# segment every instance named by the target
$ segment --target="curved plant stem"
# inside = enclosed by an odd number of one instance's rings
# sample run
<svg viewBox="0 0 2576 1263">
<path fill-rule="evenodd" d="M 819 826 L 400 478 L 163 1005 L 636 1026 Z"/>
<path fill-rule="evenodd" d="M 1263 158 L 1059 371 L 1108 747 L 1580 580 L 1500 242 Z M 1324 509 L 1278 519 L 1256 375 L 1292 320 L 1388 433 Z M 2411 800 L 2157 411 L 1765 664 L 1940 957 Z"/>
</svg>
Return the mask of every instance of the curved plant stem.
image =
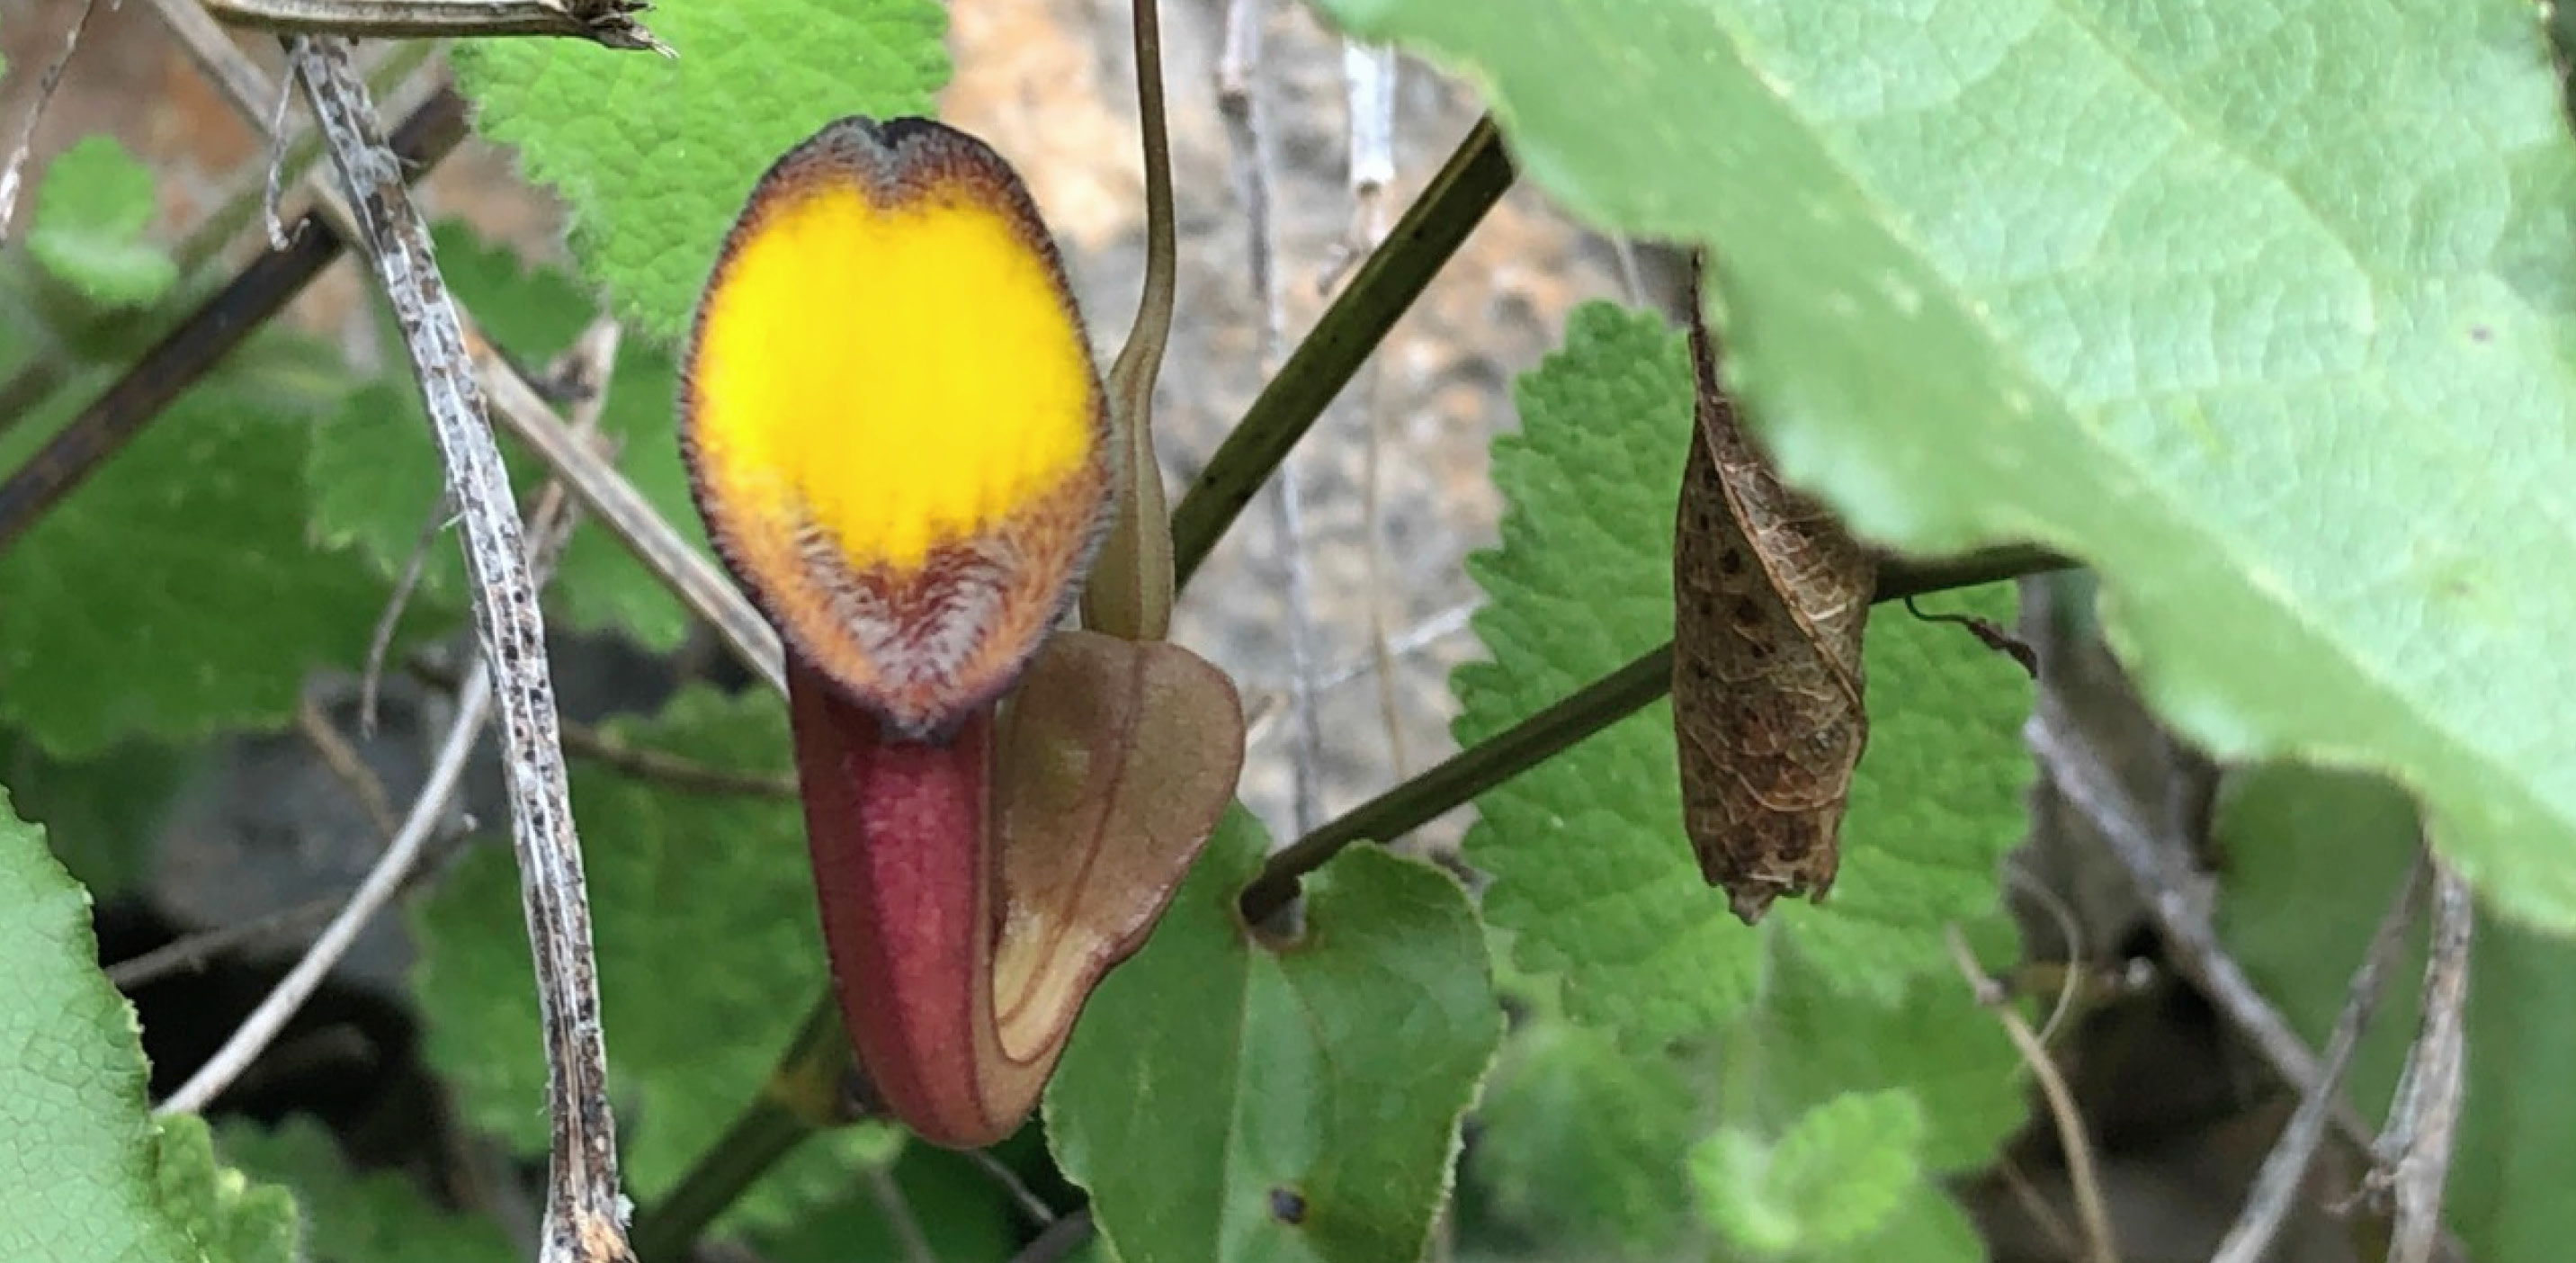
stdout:
<svg viewBox="0 0 2576 1263">
<path fill-rule="evenodd" d="M 1509 185 L 1515 174 L 1491 119 L 1480 120 L 1436 176 L 1273 377 L 1188 490 L 1172 516 L 1175 579 L 1183 586 L 1261 487 Z"/>
<path fill-rule="evenodd" d="M 1176 235 L 1170 155 L 1161 66 L 1158 0 L 1131 0 L 1147 220 L 1144 284 L 1131 333 L 1107 376 L 1115 464 L 1126 471 L 1124 497 L 1081 599 L 1085 626 L 1135 640 L 1167 637 L 1175 587 L 1166 494 L 1152 433 L 1152 402 L 1172 323 L 1176 288 Z"/>
<path fill-rule="evenodd" d="M 1422 825 L 1665 696 L 1670 684 L 1672 643 L 1667 641 L 1516 725 L 1403 782 L 1274 854 L 1245 892 L 1241 905 L 1247 919 L 1258 923 L 1285 906 L 1295 893 L 1298 881 L 1354 841 L 1391 839 Z M 1875 601 L 1886 602 L 2069 566 L 2066 560 L 2037 549 L 2007 548 L 1918 563 L 1893 559 L 1883 564 Z"/>
</svg>

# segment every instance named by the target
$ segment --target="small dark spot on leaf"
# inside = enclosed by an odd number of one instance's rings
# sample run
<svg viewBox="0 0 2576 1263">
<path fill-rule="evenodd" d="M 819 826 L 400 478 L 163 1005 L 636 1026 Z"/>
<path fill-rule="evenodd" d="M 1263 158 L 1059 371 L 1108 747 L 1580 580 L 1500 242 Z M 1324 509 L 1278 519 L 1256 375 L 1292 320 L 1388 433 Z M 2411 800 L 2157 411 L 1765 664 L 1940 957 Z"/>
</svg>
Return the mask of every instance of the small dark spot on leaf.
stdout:
<svg viewBox="0 0 2576 1263">
<path fill-rule="evenodd" d="M 1269 1193 L 1270 1213 L 1272 1217 L 1282 1223 L 1292 1226 L 1302 1225 L 1309 1208 L 1303 1194 L 1288 1188 L 1274 1188 Z"/>
<path fill-rule="evenodd" d="M 2488 325 L 2473 325 L 2469 331 L 2473 342 L 2486 343 L 2493 340 L 2493 331 Z"/>
</svg>

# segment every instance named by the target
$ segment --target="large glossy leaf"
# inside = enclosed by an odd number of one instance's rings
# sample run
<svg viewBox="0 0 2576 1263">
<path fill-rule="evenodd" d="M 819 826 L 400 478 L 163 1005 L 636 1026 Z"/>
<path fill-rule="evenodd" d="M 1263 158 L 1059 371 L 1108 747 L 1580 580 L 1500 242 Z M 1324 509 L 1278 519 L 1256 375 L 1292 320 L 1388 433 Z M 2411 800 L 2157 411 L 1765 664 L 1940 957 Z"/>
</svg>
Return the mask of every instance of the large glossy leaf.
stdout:
<svg viewBox="0 0 2576 1263">
<path fill-rule="evenodd" d="M 2291 753 L 2394 772 L 2429 801 L 2441 846 L 2500 910 L 2565 930 L 2576 922 L 2576 776 L 2557 739 L 2572 677 L 2557 633 L 2576 619 L 2576 586 L 2531 578 L 2576 573 L 2567 485 L 2576 480 L 2575 159 L 2539 21 L 2524 0 L 2300 1 L 2212 5 L 2190 0 L 1972 0 L 1900 10 L 1799 0 L 1316 0 L 1346 25 L 1470 69 L 1487 86 L 1527 172 L 1587 218 L 1622 231 L 1711 242 L 1732 382 L 1790 477 L 1818 488 L 1862 531 L 1922 551 L 2032 538 L 2097 564 L 2112 603 L 2109 627 L 2165 716 L 2230 758 Z"/>
</svg>

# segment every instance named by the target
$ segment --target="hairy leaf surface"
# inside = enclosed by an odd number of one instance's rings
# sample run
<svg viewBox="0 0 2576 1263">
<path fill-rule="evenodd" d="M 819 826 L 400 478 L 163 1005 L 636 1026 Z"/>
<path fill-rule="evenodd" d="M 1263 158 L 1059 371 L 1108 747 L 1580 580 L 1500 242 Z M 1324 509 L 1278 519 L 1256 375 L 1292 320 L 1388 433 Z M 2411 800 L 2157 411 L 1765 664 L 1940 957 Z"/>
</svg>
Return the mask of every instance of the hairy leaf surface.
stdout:
<svg viewBox="0 0 2576 1263">
<path fill-rule="evenodd" d="M 1757 933 L 1728 917 L 1725 896 L 1703 885 L 1684 836 L 1669 708 L 1654 706 L 1484 796 L 1466 844 L 1471 861 L 1496 878 L 1485 904 L 1493 923 L 1512 930 L 1522 966 L 1564 976 L 1568 1013 L 1647 1043 L 1710 1028 L 1747 1011 L 1768 957 L 1794 952 L 1830 987 L 1892 1004 L 1917 974 L 1951 969 L 1939 938 L 1944 924 L 1994 915 L 1999 858 L 2024 832 L 2019 793 L 2029 769 L 2016 733 L 2030 696 L 2023 672 L 1958 630 L 1887 613 L 1875 620 L 1865 648 L 1873 739 L 1852 781 L 1841 874 L 1828 904 L 1780 906 Z M 1671 519 L 1693 413 L 1683 340 L 1653 318 L 1596 305 L 1574 313 L 1565 348 L 1518 384 L 1523 433 L 1497 440 L 1494 473 L 1508 500 L 1500 550 L 1475 556 L 1470 567 L 1491 600 L 1473 624 L 1494 659 L 1456 672 L 1462 745 L 1495 733 L 1668 637 L 1671 625 Z M 1930 599 L 1925 604 L 2009 620 L 2010 591 L 2000 587 Z"/>
<path fill-rule="evenodd" d="M 94 753 L 127 736 L 187 739 L 230 727 L 282 727 L 291 716 L 308 669 L 360 660 L 383 590 L 347 559 L 310 543 L 305 528 L 307 422 L 280 407 L 283 396 L 237 381 L 218 381 L 193 389 L 0 556 L 0 714 L 51 754 L 71 758 Z"/>
<path fill-rule="evenodd" d="M 574 245 L 589 278 L 609 290 L 620 312 L 651 338 L 675 339 L 686 325 L 725 233 L 767 162 L 833 119 L 854 113 L 879 118 L 930 113 L 931 95 L 948 77 L 943 7 L 930 0 L 762 0 L 665 5 L 652 14 L 652 29 L 678 52 L 669 59 L 533 40 L 470 40 L 456 52 L 459 87 L 480 105 L 481 133 L 518 148 L 529 176 L 556 189 L 572 209 Z"/>
<path fill-rule="evenodd" d="M 2182 730 L 2231 761 L 2289 754 L 2392 772 L 2428 801 L 2441 847 L 2499 911 L 2564 931 L 2576 921 L 2576 766 L 2562 756 L 2563 701 L 2576 684 L 2559 632 L 2576 621 L 2576 586 L 2527 579 L 2576 572 L 2567 486 L 2576 479 L 2576 159 L 2541 23 L 2522 0 L 2207 5 L 2176 0 L 1982 0 L 1873 17 L 1796 0 L 1317 0 L 1359 35 L 1403 41 L 1485 82 L 1527 173 L 1597 225 L 1712 245 L 1733 391 L 1792 480 L 1821 491 L 1859 532 L 1921 552 L 2033 539 L 2099 567 L 2111 633 L 2153 704 Z"/>
</svg>

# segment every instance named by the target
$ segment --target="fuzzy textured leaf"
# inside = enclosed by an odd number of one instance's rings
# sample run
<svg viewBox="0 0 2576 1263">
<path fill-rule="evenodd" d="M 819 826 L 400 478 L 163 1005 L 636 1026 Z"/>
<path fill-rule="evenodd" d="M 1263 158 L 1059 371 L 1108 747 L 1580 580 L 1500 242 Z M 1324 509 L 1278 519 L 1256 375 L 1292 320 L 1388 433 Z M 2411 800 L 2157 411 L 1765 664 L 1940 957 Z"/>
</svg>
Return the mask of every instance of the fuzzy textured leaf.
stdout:
<svg viewBox="0 0 2576 1263">
<path fill-rule="evenodd" d="M 674 340 L 686 325 L 727 228 L 769 161 L 831 120 L 854 113 L 878 118 L 927 114 L 948 73 L 944 8 L 931 0 L 763 0 L 759 3 L 668 4 L 652 14 L 652 28 L 680 54 L 669 59 L 535 41 L 468 41 L 455 56 L 460 88 L 480 105 L 483 134 L 518 148 L 530 177 L 556 188 L 572 209 L 574 246 L 589 278 L 610 291 L 619 312 L 653 338 Z"/>
<path fill-rule="evenodd" d="M 2541 24 L 2522 0 L 2205 5 L 2175 0 L 1978 0 L 1878 22 L 1798 0 L 1317 0 L 1359 35 L 1403 41 L 1487 83 L 1526 172 L 1596 224 L 1634 234 L 1713 243 L 1731 381 L 1788 477 L 1823 493 L 1859 532 L 1923 552 L 2033 539 L 2093 563 L 2104 578 L 2110 632 L 2164 717 L 2229 761 L 2295 754 L 2392 773 L 2426 800 L 2440 847 L 2499 911 L 2563 932 L 2576 924 L 2576 768 L 2561 755 L 2562 701 L 2576 685 L 2559 633 L 2576 620 L 2576 587 L 2526 580 L 2576 571 L 2565 489 L 2576 477 L 2576 154 Z"/>
<path fill-rule="evenodd" d="M 245 1173 L 225 1166 L 216 1153 L 208 1126 L 199 1116 L 185 1115 L 159 1121 L 153 1177 L 163 1212 L 172 1218 L 210 1263 L 301 1263 L 305 1257 L 298 1209 L 288 1189 L 278 1185 L 253 1183 Z"/>
<path fill-rule="evenodd" d="M 1100 1229 L 1124 1263 L 1373 1263 L 1418 1257 L 1448 1186 L 1460 1121 L 1501 1033 L 1480 927 L 1463 890 L 1447 874 L 1370 846 L 1350 849 L 1309 879 L 1302 937 L 1285 948 L 1254 940 L 1241 924 L 1234 902 L 1265 854 L 1260 830 L 1239 808 L 1228 815 L 1144 951 L 1105 979 L 1087 1006 L 1045 1101 L 1048 1132 L 1062 1169 L 1090 1190 Z"/>
<path fill-rule="evenodd" d="M 305 465 L 309 428 L 303 416 L 279 415 L 281 397 L 238 381 L 209 383 L 190 392 L 0 557 L 0 715 L 57 757 L 78 758 L 132 735 L 184 740 L 225 728 L 284 726 L 309 669 L 360 660 L 383 590 L 345 557 L 312 545 L 305 531 Z"/>
<path fill-rule="evenodd" d="M 145 232 L 157 210 L 153 174 L 110 135 L 85 136 L 54 159 L 37 193 L 33 215 L 25 241 L 26 249 L 48 275 L 104 307 L 147 307 L 169 292 L 178 280 L 178 266 L 166 249 L 148 239 Z"/>
<path fill-rule="evenodd" d="M 2218 909 L 2218 929 L 2239 960 L 2312 1041 L 2323 1041 L 2344 1001 L 2347 984 L 2418 844 L 2418 816 L 2406 796 L 2381 779 L 2278 764 L 2239 774 L 2227 787 L 2215 826 L 2229 859 Z M 2467 1018 L 2467 1089 L 2445 1206 L 2446 1220 L 2472 1257 L 2484 1263 L 2555 1263 L 2576 1228 L 2576 1205 L 2550 1191 L 2576 1185 L 2576 1136 L 2553 1122 L 2576 1115 L 2576 1090 L 2562 1069 L 2576 1060 L 2576 947 L 2482 912 L 2473 947 Z M 2420 925 L 2409 954 L 2396 965 L 2347 1083 L 2347 1095 L 2368 1118 L 2383 1116 L 2415 1025 L 2423 956 Z"/>
<path fill-rule="evenodd" d="M 1529 1018 L 1516 1026 L 1477 1106 L 1482 1140 L 1471 1152 L 1468 1173 L 1505 1220 L 1549 1240 L 1610 1245 L 1639 1257 L 1664 1257 L 1683 1222 L 1686 1158 L 1706 1113 L 1694 1083 L 1704 1076 L 1673 1057 L 1639 1055 L 1620 1049 L 1611 1034 L 1551 1016 Z"/>
<path fill-rule="evenodd" d="M 316 1263 L 509 1263 L 517 1257 L 496 1221 L 453 1214 L 430 1203 L 411 1182 L 396 1174 L 381 1171 L 355 1175 L 329 1134 L 312 1118 L 298 1115 L 271 1132 L 243 1124 L 229 1124 L 218 1133 L 221 1152 L 248 1173 L 293 1189 L 307 1227 L 306 1246 Z"/>
<path fill-rule="evenodd" d="M 582 829 L 612 1084 L 635 1118 L 621 1133 L 629 1192 L 645 1201 L 666 1190 L 761 1084 L 824 982 L 824 961 L 797 807 L 793 801 L 664 790 L 591 765 L 574 764 L 571 791 Z M 543 1153 L 547 1139 L 538 1022 L 515 868 L 505 842 L 495 840 L 467 855 L 411 918 L 421 955 L 411 981 L 426 1022 L 426 1055 L 455 1088 L 460 1114 L 530 1154 Z M 774 697 L 729 698 L 691 689 L 649 721 L 620 721 L 608 729 L 629 744 L 724 768 L 780 774 L 789 766 L 784 714 Z"/>
<path fill-rule="evenodd" d="M 1705 1217 L 1728 1239 L 1752 1255 L 1777 1257 L 1846 1246 L 1876 1235 L 1919 1182 L 1918 1150 L 1925 1127 L 1920 1107 L 1909 1093 L 1885 1091 L 1847 1094 L 1811 1109 L 1774 1142 L 1743 1128 L 1723 1127 L 1694 1147 L 1689 1166 Z"/>
<path fill-rule="evenodd" d="M 289 1263 L 295 1246 L 292 1207 L 282 1190 L 253 1185 L 213 1161 L 202 1122 L 189 1116 L 156 1123 L 146 1110 L 147 1073 L 133 1011 L 98 970 L 88 897 L 48 853 L 40 829 L 20 822 L 0 788 L 0 959 L 9 963 L 0 973 L 0 1257 L 37 1263 Z"/>
<path fill-rule="evenodd" d="M 1484 906 L 1494 924 L 1512 930 L 1522 966 L 1563 975 L 1569 1015 L 1618 1028 L 1640 1045 L 1711 1028 L 1747 1011 L 1768 956 L 1799 955 L 1830 988 L 1894 1005 L 1917 974 L 1951 969 L 1939 940 L 1944 924 L 1992 917 L 1997 907 L 1996 862 L 2021 836 L 2028 761 L 2016 735 L 2030 696 L 2023 672 L 1958 630 L 1891 614 L 1875 620 L 1865 647 L 1873 738 L 1852 782 L 1841 875 L 1829 905 L 1784 905 L 1754 934 L 1728 917 L 1724 896 L 1705 888 L 1684 837 L 1669 707 L 1652 707 L 1484 796 L 1466 844 L 1471 861 L 1496 879 Z M 1565 348 L 1518 383 L 1523 432 L 1496 442 L 1494 473 L 1508 500 L 1500 550 L 1473 557 L 1470 569 L 1491 600 L 1473 624 L 1493 659 L 1457 671 L 1458 740 L 1472 745 L 1663 640 L 1671 632 L 1671 508 L 1693 422 L 1690 374 L 1681 338 L 1652 317 L 1594 304 L 1570 318 Z M 2010 621 L 2011 593 L 2001 586 L 1931 599 L 1926 605 Z"/>
</svg>

